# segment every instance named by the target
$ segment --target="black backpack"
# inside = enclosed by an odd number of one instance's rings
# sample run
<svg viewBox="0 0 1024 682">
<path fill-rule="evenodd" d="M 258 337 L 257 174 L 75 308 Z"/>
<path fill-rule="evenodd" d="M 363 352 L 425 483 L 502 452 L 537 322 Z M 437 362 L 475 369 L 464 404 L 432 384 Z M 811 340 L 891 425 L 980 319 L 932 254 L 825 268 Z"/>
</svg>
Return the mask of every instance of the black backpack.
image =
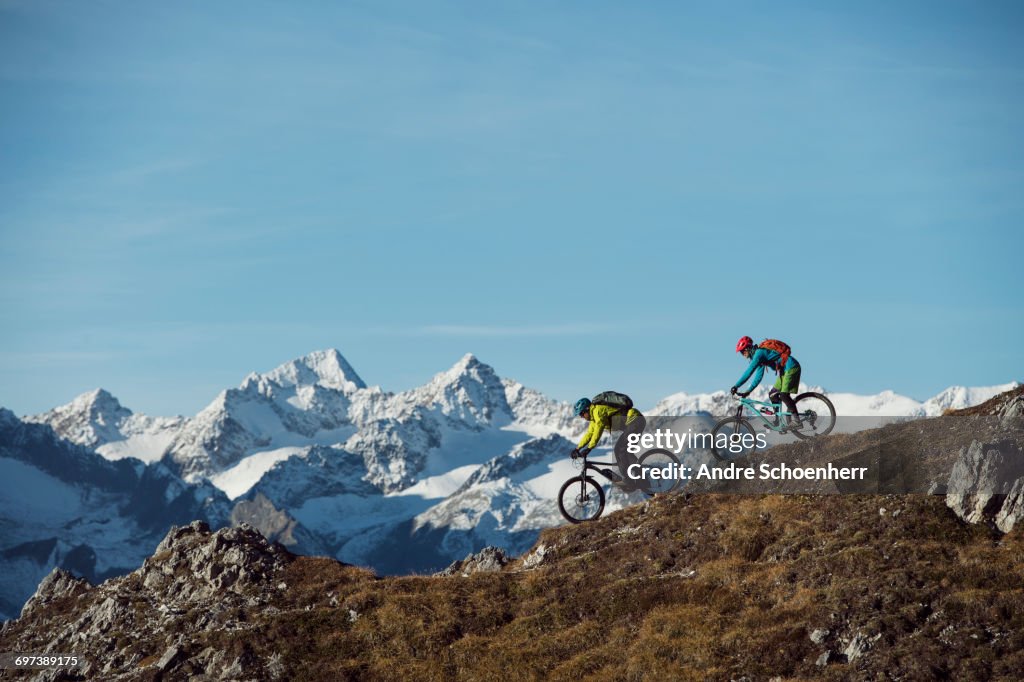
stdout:
<svg viewBox="0 0 1024 682">
<path fill-rule="evenodd" d="M 622 412 L 626 412 L 633 407 L 633 401 L 628 395 L 613 391 L 605 391 L 596 395 L 591 401 L 593 404 L 619 408 Z"/>
</svg>

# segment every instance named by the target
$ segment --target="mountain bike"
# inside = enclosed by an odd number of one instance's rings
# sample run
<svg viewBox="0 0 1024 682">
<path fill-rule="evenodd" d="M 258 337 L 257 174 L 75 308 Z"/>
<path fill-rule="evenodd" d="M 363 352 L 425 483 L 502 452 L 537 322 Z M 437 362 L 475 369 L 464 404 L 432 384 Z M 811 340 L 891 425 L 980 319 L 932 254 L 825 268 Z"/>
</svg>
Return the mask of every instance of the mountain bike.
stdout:
<svg viewBox="0 0 1024 682">
<path fill-rule="evenodd" d="M 784 411 L 784 405 L 750 399 L 747 394 L 738 394 L 734 397 L 739 403 L 735 415 L 719 421 L 712 430 L 712 454 L 720 461 L 728 461 L 747 455 L 752 448 L 732 451 L 731 447 L 723 449 L 719 448 L 719 434 L 727 436 L 726 443 L 755 442 L 754 426 L 751 422 L 751 417 L 758 417 L 766 428 L 781 434 L 790 433 L 802 440 L 828 435 L 836 424 L 836 414 L 834 406 L 825 395 L 814 392 L 804 392 L 794 399 L 801 424 L 793 425 L 792 413 Z M 745 407 L 748 413 L 744 414 Z"/>
<path fill-rule="evenodd" d="M 561 513 L 571 524 L 598 519 L 603 512 L 605 504 L 605 492 L 599 483 L 587 473 L 594 472 L 614 483 L 618 475 L 612 469 L 603 467 L 617 467 L 616 462 L 603 462 L 589 461 L 586 455 L 581 455 L 582 464 L 580 474 L 565 481 L 558 493 L 558 505 Z M 671 451 L 662 449 L 653 449 L 646 452 L 638 458 L 642 475 L 635 483 L 633 489 L 642 492 L 649 497 L 675 490 L 680 483 L 678 458 Z M 651 474 L 656 470 L 660 473 L 656 476 Z"/>
</svg>

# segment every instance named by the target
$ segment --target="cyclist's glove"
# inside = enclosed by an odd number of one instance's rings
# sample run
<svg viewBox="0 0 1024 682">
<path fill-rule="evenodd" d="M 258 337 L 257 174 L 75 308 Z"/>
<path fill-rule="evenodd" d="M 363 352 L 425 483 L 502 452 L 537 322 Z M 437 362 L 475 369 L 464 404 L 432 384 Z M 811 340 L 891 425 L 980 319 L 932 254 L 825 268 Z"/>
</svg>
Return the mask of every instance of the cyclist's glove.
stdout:
<svg viewBox="0 0 1024 682">
<path fill-rule="evenodd" d="M 588 455 L 591 452 L 592 448 L 586 447 L 582 448 L 581 448 L 577 451 L 579 456 L 584 457 Z"/>
<path fill-rule="evenodd" d="M 732 386 L 730 389 L 730 393 L 731 395 L 735 395 L 738 393 L 738 389 L 736 386 Z"/>
<path fill-rule="evenodd" d="M 580 453 L 578 449 L 573 449 L 570 454 L 571 459 L 574 460 L 580 457 Z"/>
<path fill-rule="evenodd" d="M 738 396 L 744 398 L 748 397 L 750 395 L 750 391 L 746 392 L 741 392 L 737 393 Z"/>
</svg>

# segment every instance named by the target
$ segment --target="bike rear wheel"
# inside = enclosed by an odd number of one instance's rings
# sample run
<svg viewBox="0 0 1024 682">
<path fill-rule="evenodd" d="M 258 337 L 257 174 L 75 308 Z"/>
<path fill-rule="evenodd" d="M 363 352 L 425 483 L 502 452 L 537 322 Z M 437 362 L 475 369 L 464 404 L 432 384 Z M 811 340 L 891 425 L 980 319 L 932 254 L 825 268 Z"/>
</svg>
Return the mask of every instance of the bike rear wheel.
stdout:
<svg viewBox="0 0 1024 682">
<path fill-rule="evenodd" d="M 727 462 L 741 458 L 755 451 L 757 442 L 754 427 L 747 419 L 740 417 L 729 417 L 717 423 L 712 431 L 712 453 L 718 461 Z"/>
<path fill-rule="evenodd" d="M 813 392 L 807 392 L 796 396 L 795 403 L 802 423 L 801 427 L 789 429 L 794 436 L 801 439 L 810 439 L 826 435 L 832 431 L 836 422 L 836 414 L 834 406 L 825 395 Z"/>
<path fill-rule="evenodd" d="M 654 449 L 643 454 L 638 461 L 643 471 L 642 486 L 641 490 L 646 494 L 650 495 L 667 493 L 676 489 L 680 485 L 679 460 L 675 454 L 665 449 Z M 659 470 L 662 474 L 657 478 L 651 475 L 653 470 Z"/>
<path fill-rule="evenodd" d="M 571 523 L 579 523 L 596 519 L 601 516 L 605 505 L 605 497 L 603 489 L 594 479 L 582 474 L 566 481 L 562 486 L 558 495 L 558 504 L 561 514 Z"/>
</svg>

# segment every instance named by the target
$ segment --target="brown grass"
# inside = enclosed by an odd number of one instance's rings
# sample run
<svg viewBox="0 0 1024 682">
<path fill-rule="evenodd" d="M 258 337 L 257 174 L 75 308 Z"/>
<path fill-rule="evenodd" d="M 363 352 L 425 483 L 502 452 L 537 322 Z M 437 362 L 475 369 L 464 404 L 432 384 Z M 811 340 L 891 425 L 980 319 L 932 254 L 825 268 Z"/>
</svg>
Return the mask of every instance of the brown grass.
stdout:
<svg viewBox="0 0 1024 682">
<path fill-rule="evenodd" d="M 671 497 L 581 526 L 545 531 L 542 541 L 554 548 L 553 559 L 535 570 L 445 578 L 417 577 L 379 579 L 366 571 L 315 558 L 300 558 L 291 564 L 282 578 L 290 587 L 278 597 L 278 614 L 259 616 L 257 630 L 244 635 L 256 650 L 283 652 L 290 677 L 306 679 L 427 680 L 640 679 L 821 678 L 988 679 L 1019 679 L 1024 663 L 1024 543 L 1019 532 L 1001 538 L 984 529 L 962 525 L 939 500 L 926 496 L 727 496 Z M 826 647 L 838 650 L 857 633 L 876 638 L 870 651 L 855 662 L 820 668 L 813 663 Z M 832 632 L 824 646 L 810 642 L 809 633 L 818 627 Z M 879 517 L 879 506 L 902 509 L 898 518 Z"/>
</svg>

